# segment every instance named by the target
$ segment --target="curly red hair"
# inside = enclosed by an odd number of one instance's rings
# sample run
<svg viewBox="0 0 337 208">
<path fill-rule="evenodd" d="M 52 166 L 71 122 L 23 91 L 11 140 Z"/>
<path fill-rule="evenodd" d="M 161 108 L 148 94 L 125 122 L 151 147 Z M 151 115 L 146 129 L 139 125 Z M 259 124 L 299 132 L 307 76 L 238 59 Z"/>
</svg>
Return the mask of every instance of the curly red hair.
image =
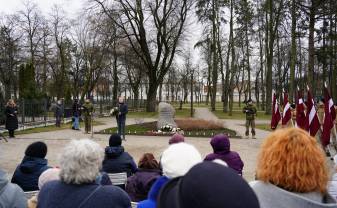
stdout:
<svg viewBox="0 0 337 208">
<path fill-rule="evenodd" d="M 291 192 L 307 193 L 316 191 L 317 192 L 326 193 L 328 180 L 328 170 L 324 153 L 314 138 L 309 135 L 306 131 L 296 128 L 289 128 L 275 131 L 267 137 L 263 144 L 259 154 L 257 168 L 257 178 L 262 181 L 271 183 Z"/>
<path fill-rule="evenodd" d="M 158 162 L 155 158 L 153 154 L 151 153 L 145 153 L 140 159 L 138 165 L 139 168 L 150 169 L 160 169 L 160 166 Z"/>
</svg>

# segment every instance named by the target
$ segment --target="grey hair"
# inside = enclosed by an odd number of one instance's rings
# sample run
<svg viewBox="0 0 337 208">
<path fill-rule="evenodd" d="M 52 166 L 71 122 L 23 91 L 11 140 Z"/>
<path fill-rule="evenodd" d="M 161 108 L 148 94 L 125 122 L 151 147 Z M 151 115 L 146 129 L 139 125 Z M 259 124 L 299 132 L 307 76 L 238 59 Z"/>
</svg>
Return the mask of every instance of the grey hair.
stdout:
<svg viewBox="0 0 337 208">
<path fill-rule="evenodd" d="M 98 144 L 88 139 L 83 139 L 79 140 L 73 140 L 64 148 L 62 153 L 60 157 L 60 163 L 61 169 L 60 176 L 60 180 L 68 184 L 78 184 L 89 183 L 94 182 L 99 173 L 99 171 L 102 165 L 104 154 L 102 147 Z"/>
</svg>

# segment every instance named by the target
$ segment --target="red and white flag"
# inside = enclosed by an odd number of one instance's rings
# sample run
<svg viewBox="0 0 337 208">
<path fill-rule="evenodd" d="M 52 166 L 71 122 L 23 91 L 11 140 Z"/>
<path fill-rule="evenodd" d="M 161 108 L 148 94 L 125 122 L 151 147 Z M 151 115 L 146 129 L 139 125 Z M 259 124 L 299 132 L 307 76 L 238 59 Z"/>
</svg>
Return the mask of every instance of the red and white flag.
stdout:
<svg viewBox="0 0 337 208">
<path fill-rule="evenodd" d="M 308 89 L 307 106 L 306 117 L 307 131 L 309 132 L 311 136 L 315 136 L 316 134 L 320 128 L 320 123 L 317 114 L 314 104 L 313 98 L 309 88 Z"/>
<path fill-rule="evenodd" d="M 291 107 L 289 102 L 288 99 L 288 94 L 286 93 L 284 93 L 284 105 L 283 112 L 282 121 L 282 125 L 285 125 L 290 121 L 291 117 L 291 110 L 290 106 Z"/>
<path fill-rule="evenodd" d="M 306 129 L 306 118 L 304 110 L 304 104 L 302 92 L 299 90 L 298 89 L 298 94 L 296 104 L 296 126 L 303 129 Z"/>
<path fill-rule="evenodd" d="M 331 97 L 330 96 L 328 89 L 325 87 L 324 91 L 325 107 L 325 113 L 324 118 L 323 131 L 321 139 L 322 144 L 324 147 L 328 145 L 330 142 L 330 138 L 331 130 L 334 126 L 334 121 L 336 117 L 336 112 L 335 110 L 333 101 Z"/>
<path fill-rule="evenodd" d="M 281 119 L 281 114 L 279 110 L 278 102 L 277 101 L 276 95 L 274 92 L 273 99 L 272 115 L 271 124 L 271 129 L 276 129 L 278 124 Z"/>
</svg>

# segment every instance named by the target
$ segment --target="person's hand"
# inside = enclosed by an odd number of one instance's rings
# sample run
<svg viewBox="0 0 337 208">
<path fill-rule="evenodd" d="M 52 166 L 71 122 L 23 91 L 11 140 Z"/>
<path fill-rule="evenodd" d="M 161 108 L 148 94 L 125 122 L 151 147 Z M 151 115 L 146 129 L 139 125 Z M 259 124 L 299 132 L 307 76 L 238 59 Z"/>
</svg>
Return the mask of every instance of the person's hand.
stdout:
<svg viewBox="0 0 337 208">
<path fill-rule="evenodd" d="M 122 113 L 120 112 L 118 113 L 119 117 Z"/>
</svg>

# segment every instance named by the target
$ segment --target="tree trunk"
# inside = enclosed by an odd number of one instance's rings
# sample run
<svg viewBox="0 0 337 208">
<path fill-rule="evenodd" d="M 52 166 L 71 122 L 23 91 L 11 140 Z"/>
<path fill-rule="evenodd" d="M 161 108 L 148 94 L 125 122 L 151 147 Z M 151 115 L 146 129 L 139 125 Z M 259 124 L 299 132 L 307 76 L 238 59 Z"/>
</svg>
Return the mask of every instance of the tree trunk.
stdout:
<svg viewBox="0 0 337 208">
<path fill-rule="evenodd" d="M 290 73 L 289 92 L 289 98 L 290 102 L 294 102 L 295 98 L 295 70 L 297 57 L 296 48 L 296 4 L 296 0 L 292 0 L 291 13 L 291 45 L 290 64 Z"/>
<path fill-rule="evenodd" d="M 315 3 L 316 0 L 311 0 L 312 3 L 311 4 L 309 16 L 309 29 L 308 48 L 308 75 L 307 73 L 308 79 L 308 83 L 307 83 L 310 88 L 310 89 L 314 89 L 311 87 L 316 86 L 312 83 L 314 82 L 313 77 L 314 71 L 314 67 L 315 61 L 314 63 L 315 54 L 314 41 L 315 23 L 316 8 Z"/>
<path fill-rule="evenodd" d="M 218 61 L 217 38 L 217 29 L 218 31 L 217 24 L 218 24 L 217 19 L 218 14 L 216 13 L 218 12 L 217 7 L 217 0 L 212 0 L 212 11 L 213 15 L 212 22 L 212 46 L 211 50 L 213 55 L 212 80 L 213 85 L 212 86 L 211 108 L 212 111 L 215 111 L 216 99 L 217 88 L 218 72 Z"/>
<path fill-rule="evenodd" d="M 157 83 L 150 80 L 149 81 L 149 86 L 147 94 L 147 98 L 146 109 L 147 112 L 155 112 L 156 110 L 156 100 L 158 85 Z"/>
</svg>

